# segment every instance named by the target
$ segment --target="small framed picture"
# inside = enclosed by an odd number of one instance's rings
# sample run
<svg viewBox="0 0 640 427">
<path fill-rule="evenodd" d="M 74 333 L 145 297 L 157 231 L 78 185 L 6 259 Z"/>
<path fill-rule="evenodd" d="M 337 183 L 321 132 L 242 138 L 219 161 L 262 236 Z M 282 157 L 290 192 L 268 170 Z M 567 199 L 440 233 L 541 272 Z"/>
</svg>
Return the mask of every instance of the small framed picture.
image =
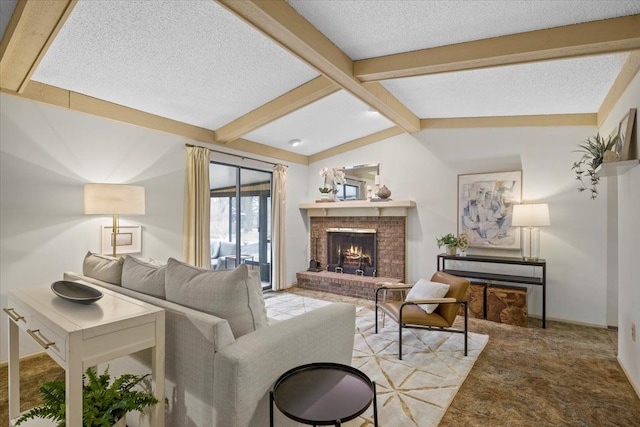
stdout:
<svg viewBox="0 0 640 427">
<path fill-rule="evenodd" d="M 634 136 L 634 125 L 636 113 L 636 108 L 631 108 L 625 115 L 620 122 L 618 126 L 617 133 L 620 138 L 616 147 L 616 151 L 621 161 L 630 159 L 630 151 L 632 143 L 632 139 Z"/>
<path fill-rule="evenodd" d="M 141 238 L 141 225 L 136 226 L 119 226 L 115 238 L 116 254 L 139 253 L 142 253 Z M 113 254 L 112 237 L 113 226 L 102 226 L 101 250 L 103 254 Z"/>
</svg>

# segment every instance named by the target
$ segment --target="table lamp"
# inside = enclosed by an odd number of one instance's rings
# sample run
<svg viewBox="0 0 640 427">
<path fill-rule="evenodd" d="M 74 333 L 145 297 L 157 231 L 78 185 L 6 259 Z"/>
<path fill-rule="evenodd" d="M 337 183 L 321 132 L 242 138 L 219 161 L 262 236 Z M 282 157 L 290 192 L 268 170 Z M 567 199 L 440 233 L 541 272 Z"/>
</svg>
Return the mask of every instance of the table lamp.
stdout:
<svg viewBox="0 0 640 427">
<path fill-rule="evenodd" d="M 539 259 L 540 247 L 540 236 L 538 227 L 550 225 L 550 220 L 548 208 L 548 204 L 522 204 L 513 206 L 512 226 L 519 226 L 524 227 L 523 232 L 523 259 L 530 261 L 536 261 Z"/>
<path fill-rule="evenodd" d="M 113 251 L 113 257 L 116 257 L 116 237 L 119 230 L 118 219 L 118 215 L 141 215 L 145 214 L 145 188 L 140 186 L 125 185 L 117 184 L 84 184 L 84 214 L 90 214 L 113 215 L 113 225 L 111 239 L 111 243 Z"/>
</svg>

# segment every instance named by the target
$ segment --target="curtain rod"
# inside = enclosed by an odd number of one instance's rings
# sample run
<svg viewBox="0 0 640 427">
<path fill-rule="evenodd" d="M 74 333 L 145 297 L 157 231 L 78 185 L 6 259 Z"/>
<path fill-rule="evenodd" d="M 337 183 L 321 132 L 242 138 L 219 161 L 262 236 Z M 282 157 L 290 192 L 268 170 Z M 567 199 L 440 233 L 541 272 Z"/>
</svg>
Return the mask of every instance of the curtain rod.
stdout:
<svg viewBox="0 0 640 427">
<path fill-rule="evenodd" d="M 244 160 L 251 160 L 261 162 L 275 166 L 279 163 L 275 163 L 245 156 L 220 151 L 212 149 L 208 149 L 212 152 L 236 157 L 240 158 Z M 195 147 L 195 145 L 191 144 L 184 144 L 188 147 Z"/>
</svg>

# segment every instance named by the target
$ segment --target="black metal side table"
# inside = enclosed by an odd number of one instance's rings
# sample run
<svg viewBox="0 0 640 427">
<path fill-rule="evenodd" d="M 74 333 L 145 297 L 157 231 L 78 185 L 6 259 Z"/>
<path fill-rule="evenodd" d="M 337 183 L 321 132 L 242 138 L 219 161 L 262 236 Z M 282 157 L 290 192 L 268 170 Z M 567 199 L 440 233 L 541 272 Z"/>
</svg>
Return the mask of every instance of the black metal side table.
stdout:
<svg viewBox="0 0 640 427">
<path fill-rule="evenodd" d="M 304 365 L 292 369 L 286 372 L 276 381 L 270 394 L 270 426 L 274 427 L 274 414 L 273 409 L 274 403 L 282 413 L 289 418 L 301 423 L 316 426 L 324 426 L 328 425 L 341 426 L 341 423 L 354 419 L 363 413 L 373 403 L 374 425 L 378 426 L 375 384 L 362 372 L 350 366 L 341 364 L 324 362 Z"/>
</svg>

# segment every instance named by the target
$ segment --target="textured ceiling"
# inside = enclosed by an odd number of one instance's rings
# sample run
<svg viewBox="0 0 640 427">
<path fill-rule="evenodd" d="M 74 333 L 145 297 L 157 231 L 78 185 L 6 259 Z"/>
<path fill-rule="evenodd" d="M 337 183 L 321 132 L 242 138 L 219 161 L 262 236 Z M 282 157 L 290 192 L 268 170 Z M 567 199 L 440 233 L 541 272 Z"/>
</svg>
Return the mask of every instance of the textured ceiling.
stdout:
<svg viewBox="0 0 640 427">
<path fill-rule="evenodd" d="M 35 72 L 33 80 L 215 131 L 261 106 L 288 93 L 320 75 L 318 71 L 213 0 L 79 0 Z M 633 14 L 640 14 L 640 0 L 484 0 L 444 1 L 378 0 L 374 1 L 286 0 L 298 13 L 348 56 L 355 60 Z M 624 53 L 520 64 L 381 81 L 382 86 L 419 118 L 469 117 L 587 113 L 597 112 L 628 55 Z M 256 129 L 257 121 L 241 138 L 308 156 L 394 126 L 386 117 L 368 112 L 368 106 L 347 92 L 341 90 L 303 107 L 279 110 L 294 111 Z M 17 0 L 0 0 L 1 23 L 3 32 Z M 287 142 L 295 138 L 304 141 L 296 148 Z M 334 90 L 325 78 L 326 94 Z"/>
<path fill-rule="evenodd" d="M 628 53 L 617 54 L 532 63 L 422 76 L 385 81 L 381 83 L 415 114 L 422 118 L 474 117 L 521 115 L 592 113 L 598 110 L 628 56 Z"/>
<path fill-rule="evenodd" d="M 211 0 L 170 1 L 154 0 L 130 1 L 79 1 L 34 75 L 34 80 L 205 128 L 215 129 L 306 82 L 318 76 L 317 72 L 247 25 Z"/>
<path fill-rule="evenodd" d="M 375 1 L 365 0 L 331 1 L 286 0 L 292 7 L 326 36 L 352 59 L 357 60 L 487 38 L 640 13 L 640 0 L 500 0 L 496 1 L 474 0 L 429 0 Z"/>
<path fill-rule="evenodd" d="M 345 91 L 341 91 L 316 102 L 305 108 L 296 111 L 280 119 L 270 123 L 247 134 L 245 138 L 279 148 L 305 155 L 310 155 L 358 138 L 392 127 L 394 124 L 376 112 L 369 111 L 368 106 Z M 292 147 L 287 143 L 292 139 L 301 139 L 302 143 L 296 147 Z"/>
</svg>

